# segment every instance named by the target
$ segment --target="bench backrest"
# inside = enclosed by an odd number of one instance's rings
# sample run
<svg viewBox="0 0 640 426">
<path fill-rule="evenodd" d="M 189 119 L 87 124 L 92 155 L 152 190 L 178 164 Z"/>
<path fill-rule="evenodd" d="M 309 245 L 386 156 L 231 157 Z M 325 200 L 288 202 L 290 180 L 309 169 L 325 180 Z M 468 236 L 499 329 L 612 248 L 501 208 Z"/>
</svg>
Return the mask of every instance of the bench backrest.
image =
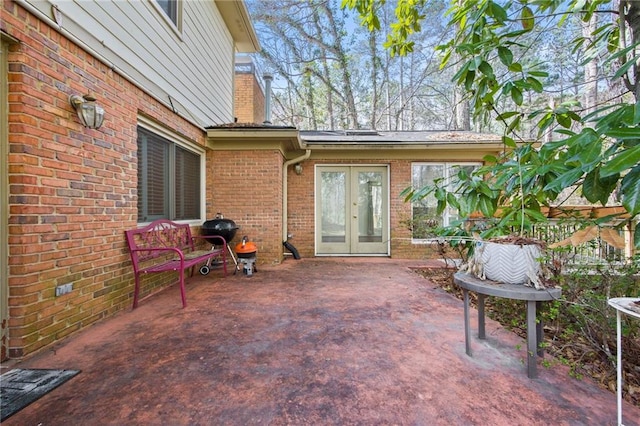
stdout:
<svg viewBox="0 0 640 426">
<path fill-rule="evenodd" d="M 167 251 L 149 250 L 143 249 L 177 248 L 183 251 L 195 250 L 190 227 L 188 224 L 180 224 L 164 219 L 159 219 L 144 227 L 125 231 L 128 246 L 131 252 L 134 267 L 137 268 L 139 262 L 143 262 L 154 258 L 167 256 Z"/>
</svg>

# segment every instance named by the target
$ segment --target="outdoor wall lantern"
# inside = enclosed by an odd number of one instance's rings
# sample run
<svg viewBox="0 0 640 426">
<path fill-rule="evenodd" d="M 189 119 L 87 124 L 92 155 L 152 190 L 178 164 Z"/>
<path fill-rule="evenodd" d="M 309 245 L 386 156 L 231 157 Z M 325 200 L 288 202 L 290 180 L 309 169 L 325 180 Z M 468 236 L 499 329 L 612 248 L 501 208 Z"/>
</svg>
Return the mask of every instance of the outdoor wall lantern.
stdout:
<svg viewBox="0 0 640 426">
<path fill-rule="evenodd" d="M 86 127 L 93 129 L 98 129 L 102 125 L 104 118 L 104 109 L 95 102 L 97 99 L 89 94 L 83 96 L 77 95 L 71 95 L 69 101 L 76 111 L 81 123 Z"/>
<path fill-rule="evenodd" d="M 298 175 L 301 175 L 303 170 L 302 165 L 299 163 L 294 166 L 295 173 Z"/>
</svg>

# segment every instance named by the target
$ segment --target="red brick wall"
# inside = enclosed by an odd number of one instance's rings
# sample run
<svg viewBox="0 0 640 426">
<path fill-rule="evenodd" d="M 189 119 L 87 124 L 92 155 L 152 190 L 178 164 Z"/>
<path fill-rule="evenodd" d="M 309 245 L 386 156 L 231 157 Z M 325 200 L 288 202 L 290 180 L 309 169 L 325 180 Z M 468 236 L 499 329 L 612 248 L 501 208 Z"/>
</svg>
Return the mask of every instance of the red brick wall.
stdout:
<svg viewBox="0 0 640 426">
<path fill-rule="evenodd" d="M 22 41 L 9 49 L 9 106 L 9 310 L 10 322 L 9 357 L 22 357 L 120 310 L 130 308 L 133 285 L 131 266 L 123 231 L 137 226 L 136 126 L 138 113 L 142 113 L 200 144 L 205 144 L 203 131 L 178 117 L 164 106 L 142 92 L 112 70 L 10 1 L 2 2 L 1 30 Z M 87 129 L 81 126 L 68 100 L 70 94 L 85 94 L 90 91 L 107 112 L 105 122 L 99 130 Z M 73 292 L 55 298 L 55 286 L 73 282 Z"/>
<path fill-rule="evenodd" d="M 314 229 L 315 225 L 314 218 L 315 199 L 314 198 L 314 161 L 308 160 L 302 163 L 302 173 L 299 175 L 296 174 L 293 166 L 288 168 L 288 210 L 287 227 L 288 234 L 293 236 L 288 240 L 298 251 L 302 257 L 314 257 Z"/>
<path fill-rule="evenodd" d="M 278 150 L 244 150 L 242 151 L 210 151 L 207 160 L 208 167 L 207 202 L 207 209 L 212 219 L 216 212 L 221 212 L 225 218 L 232 219 L 240 227 L 232 244 L 234 246 L 245 235 L 258 246 L 258 264 L 276 264 L 282 262 L 282 166 L 284 159 Z"/>
<path fill-rule="evenodd" d="M 263 123 L 265 119 L 265 97 L 262 89 L 258 82 L 254 73 L 235 73 L 235 88 L 234 115 L 240 123 Z"/>
</svg>

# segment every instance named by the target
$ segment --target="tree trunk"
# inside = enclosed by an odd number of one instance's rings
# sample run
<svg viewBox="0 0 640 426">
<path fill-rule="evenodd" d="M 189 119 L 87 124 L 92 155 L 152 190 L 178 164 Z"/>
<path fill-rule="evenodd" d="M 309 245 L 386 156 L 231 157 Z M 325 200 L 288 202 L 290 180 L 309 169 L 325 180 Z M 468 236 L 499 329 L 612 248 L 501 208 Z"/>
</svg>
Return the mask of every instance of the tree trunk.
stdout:
<svg viewBox="0 0 640 426">
<path fill-rule="evenodd" d="M 598 93 L 597 89 L 598 81 L 598 58 L 596 56 L 590 61 L 584 64 L 584 83 L 585 83 L 583 96 L 585 113 L 588 114 L 595 110 L 597 103 Z M 597 27 L 597 14 L 593 14 L 590 20 L 586 22 L 582 22 L 582 34 L 590 43 L 593 33 Z"/>
<path fill-rule="evenodd" d="M 463 88 L 456 86 L 454 90 L 454 115 L 455 121 L 453 124 L 454 130 L 458 130 L 469 131 L 471 128 L 470 111 L 469 102 L 464 98 L 465 93 Z"/>
<path fill-rule="evenodd" d="M 624 19 L 631 32 L 632 45 L 637 44 L 640 39 L 640 2 L 633 0 L 620 1 L 620 11 L 626 10 L 628 12 L 624 15 Z M 637 62 L 632 68 L 633 75 L 627 83 L 627 85 L 634 95 L 636 102 L 640 97 L 640 88 L 638 84 L 638 79 L 639 67 Z M 635 50 L 631 52 L 631 58 L 635 57 Z"/>
<path fill-rule="evenodd" d="M 369 49 L 371 56 L 371 85 L 372 83 L 370 126 L 371 129 L 376 129 L 377 123 L 377 113 L 379 106 L 378 79 L 378 71 L 380 67 L 380 59 L 378 53 L 376 32 L 370 32 L 369 37 Z"/>
<path fill-rule="evenodd" d="M 333 108 L 333 96 L 334 94 L 331 85 L 326 85 L 327 101 L 327 114 L 329 122 L 329 129 L 332 130 L 336 129 L 334 106 Z M 327 58 L 326 50 L 322 50 L 321 56 L 322 70 L 324 77 L 324 81 L 331 81 L 331 76 L 330 69 Z M 322 30 L 320 23 L 321 18 L 318 13 L 316 8 L 313 13 L 314 24 L 316 28 L 316 33 L 321 34 Z"/>
</svg>

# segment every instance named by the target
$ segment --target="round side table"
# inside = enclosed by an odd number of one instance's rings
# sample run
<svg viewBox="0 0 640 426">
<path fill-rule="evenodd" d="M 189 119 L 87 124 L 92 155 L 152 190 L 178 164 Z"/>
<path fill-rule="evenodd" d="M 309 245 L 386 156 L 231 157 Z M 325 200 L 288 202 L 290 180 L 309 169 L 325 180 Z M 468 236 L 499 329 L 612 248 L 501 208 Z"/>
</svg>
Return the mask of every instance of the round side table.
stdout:
<svg viewBox="0 0 640 426">
<path fill-rule="evenodd" d="M 612 307 L 616 309 L 616 316 L 617 322 L 616 326 L 617 336 L 617 405 L 618 425 L 623 426 L 622 419 L 622 356 L 621 317 L 621 313 L 640 319 L 640 312 L 631 309 L 632 306 L 640 308 L 640 304 L 636 304 L 636 302 L 640 302 L 640 298 L 620 297 L 622 298 L 612 298 L 608 300 L 608 304 Z"/>
</svg>

